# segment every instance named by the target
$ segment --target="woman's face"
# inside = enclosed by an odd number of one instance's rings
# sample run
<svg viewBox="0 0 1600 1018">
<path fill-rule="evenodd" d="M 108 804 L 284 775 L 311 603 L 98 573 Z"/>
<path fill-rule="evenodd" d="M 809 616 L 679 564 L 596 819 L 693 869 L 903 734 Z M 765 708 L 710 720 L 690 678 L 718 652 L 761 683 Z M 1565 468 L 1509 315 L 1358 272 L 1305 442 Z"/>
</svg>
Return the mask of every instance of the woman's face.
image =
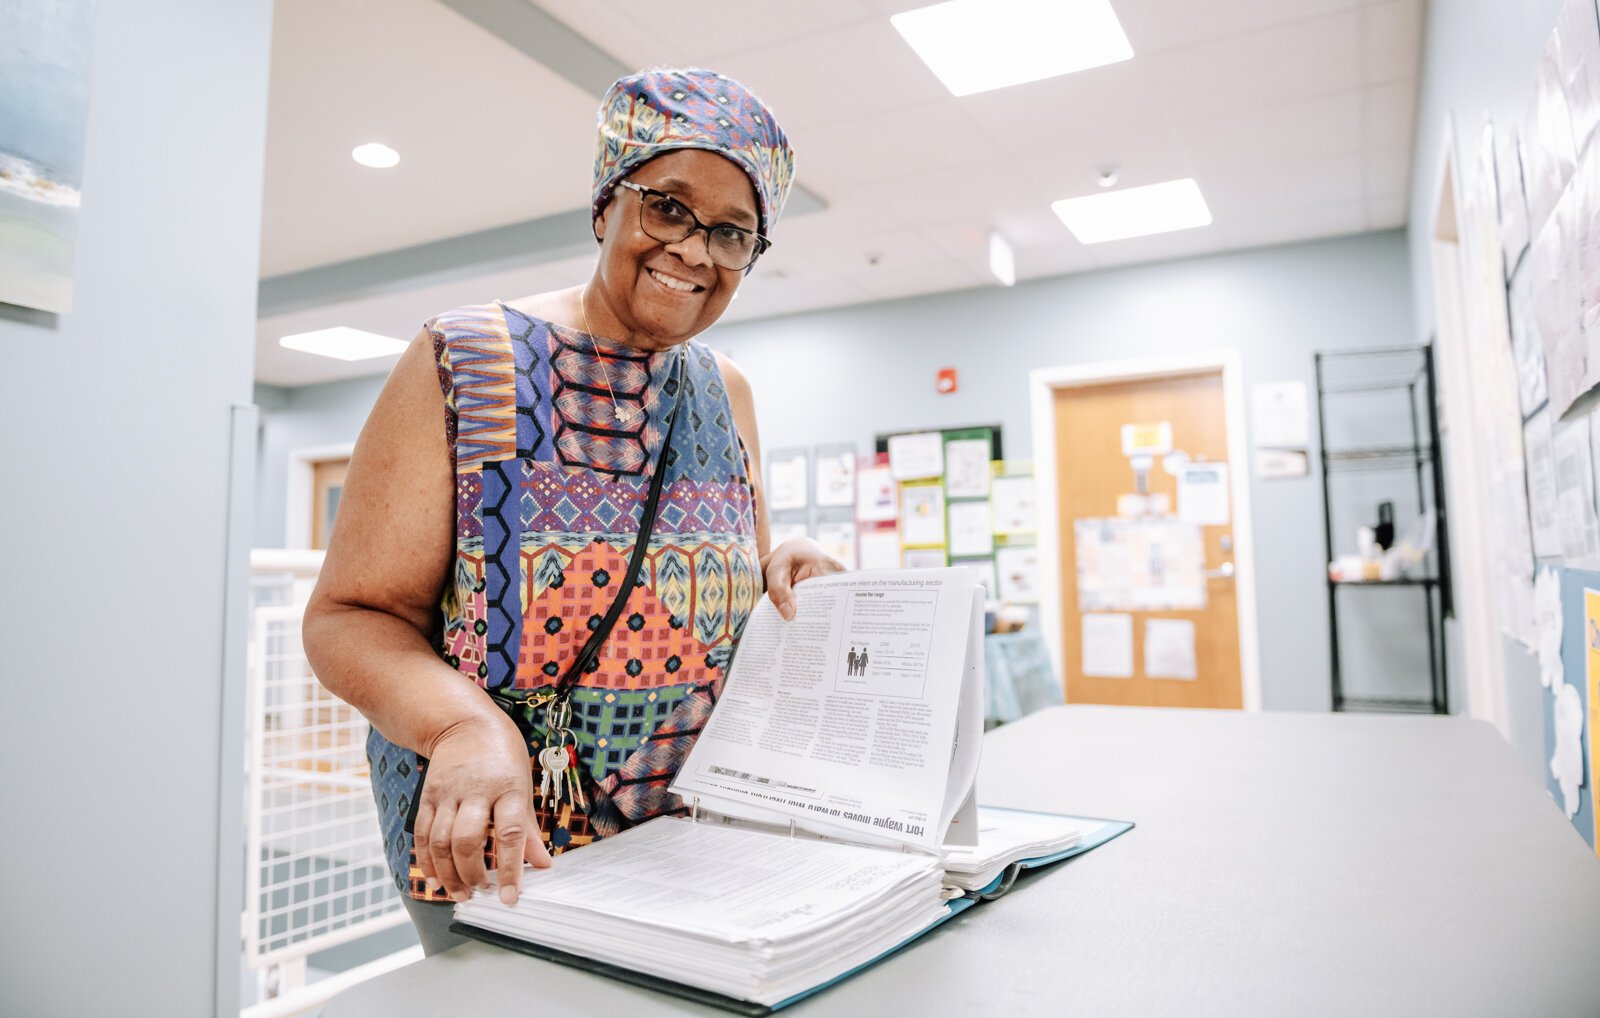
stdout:
<svg viewBox="0 0 1600 1018">
<path fill-rule="evenodd" d="M 623 328 L 631 345 L 646 350 L 666 349 L 683 342 L 711 326 L 729 305 L 744 273 L 715 266 L 707 252 L 707 235 L 699 230 L 680 243 L 667 244 L 649 237 L 640 227 L 639 203 L 647 197 L 628 188 L 618 188 L 594 227 L 602 242 L 596 276 L 604 306 Z M 755 192 L 747 175 L 730 160 L 709 151 L 684 149 L 666 153 L 643 165 L 626 179 L 632 182 L 674 196 L 708 227 L 726 223 L 754 230 L 759 228 Z"/>
</svg>

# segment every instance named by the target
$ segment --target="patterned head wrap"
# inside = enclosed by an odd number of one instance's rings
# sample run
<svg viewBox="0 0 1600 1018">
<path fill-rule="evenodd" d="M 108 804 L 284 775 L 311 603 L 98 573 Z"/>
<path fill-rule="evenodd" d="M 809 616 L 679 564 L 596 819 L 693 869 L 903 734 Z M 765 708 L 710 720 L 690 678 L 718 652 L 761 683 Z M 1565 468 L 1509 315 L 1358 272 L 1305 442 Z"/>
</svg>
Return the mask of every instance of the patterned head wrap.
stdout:
<svg viewBox="0 0 1600 1018">
<path fill-rule="evenodd" d="M 598 113 L 599 130 L 593 184 L 592 217 L 598 220 L 620 180 L 654 157 L 676 149 L 703 149 L 723 156 L 744 170 L 752 183 L 759 207 L 759 232 L 769 235 L 786 201 L 793 176 L 794 154 L 771 111 L 751 92 L 735 80 L 705 69 L 647 71 L 617 80 L 606 93 Z"/>
</svg>

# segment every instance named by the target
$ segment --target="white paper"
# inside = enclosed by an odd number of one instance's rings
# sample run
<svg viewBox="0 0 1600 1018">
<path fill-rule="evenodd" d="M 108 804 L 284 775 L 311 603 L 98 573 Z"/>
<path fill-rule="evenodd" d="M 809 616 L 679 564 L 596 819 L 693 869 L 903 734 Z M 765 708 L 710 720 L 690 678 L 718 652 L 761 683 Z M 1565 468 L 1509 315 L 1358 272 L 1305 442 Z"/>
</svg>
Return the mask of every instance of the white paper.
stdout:
<svg viewBox="0 0 1600 1018">
<path fill-rule="evenodd" d="M 1197 668 L 1195 644 L 1195 623 L 1189 620 L 1147 618 L 1144 622 L 1144 673 L 1147 678 L 1197 680 Z"/>
<path fill-rule="evenodd" d="M 991 490 L 994 533 L 1001 534 L 1033 532 L 1036 528 L 1034 478 L 1030 477 L 1002 477 L 993 479 Z"/>
<path fill-rule="evenodd" d="M 1256 460 L 1257 476 L 1263 479 L 1283 479 L 1307 476 L 1309 472 L 1308 455 L 1304 452 L 1296 450 L 1263 449 L 1256 452 L 1255 456 Z"/>
<path fill-rule="evenodd" d="M 1200 525 L 1227 525 L 1230 519 L 1227 463 L 1190 462 L 1179 475 L 1177 497 L 1179 518 L 1183 521 Z"/>
<path fill-rule="evenodd" d="M 1584 722 L 1581 698 L 1575 687 L 1561 680 L 1555 689 L 1554 715 L 1555 745 L 1550 761 L 1550 770 L 1562 793 L 1562 805 L 1568 818 L 1574 816 L 1580 805 L 1579 789 L 1583 779 L 1582 737 Z"/>
<path fill-rule="evenodd" d="M 857 473 L 857 494 L 856 514 L 858 519 L 864 522 L 892 522 L 897 519 L 898 509 L 897 486 L 889 466 L 870 466 L 859 469 Z"/>
<path fill-rule="evenodd" d="M 1534 270 L 1533 295 L 1537 328 L 1543 345 L 1549 398 L 1553 414 L 1559 417 L 1595 383 L 1600 363 L 1591 363 L 1588 340 L 1583 329 L 1582 290 L 1578 277 L 1578 212 L 1573 190 L 1564 193 L 1537 238 L 1530 256 L 1536 260 L 1528 267 Z"/>
<path fill-rule="evenodd" d="M 1567 181 L 1571 176 L 1576 162 L 1570 115 L 1561 81 L 1558 36 L 1552 32 L 1542 52 L 1529 120 L 1525 124 L 1524 139 L 1525 176 L 1532 229 L 1536 231 L 1548 216 Z"/>
<path fill-rule="evenodd" d="M 1539 558 L 1558 557 L 1563 552 L 1552 442 L 1552 432 L 1548 410 L 1542 410 L 1529 419 L 1524 428 L 1524 441 L 1528 506 L 1530 511 L 1531 541 L 1534 555 Z"/>
<path fill-rule="evenodd" d="M 995 560 L 1000 600 L 1010 603 L 1036 603 L 1040 597 L 1040 562 L 1037 547 L 1003 547 L 996 551 Z"/>
<path fill-rule="evenodd" d="M 1081 617 L 1081 673 L 1087 677 L 1130 678 L 1134 675 L 1133 635 L 1133 615 L 1120 613 L 1083 613 Z"/>
<path fill-rule="evenodd" d="M 1123 454 L 1130 457 L 1138 455 L 1151 456 L 1162 456 L 1172 451 L 1172 428 L 1169 420 L 1142 424 L 1136 423 L 1124 424 L 1121 428 L 1121 438 Z"/>
<path fill-rule="evenodd" d="M 817 542 L 824 552 L 834 558 L 848 570 L 857 569 L 856 540 L 856 527 L 853 521 L 829 521 L 819 523 L 817 527 Z"/>
<path fill-rule="evenodd" d="M 993 549 L 993 535 L 989 501 L 950 501 L 948 509 L 949 538 L 948 542 L 949 554 L 953 557 L 972 557 L 989 555 Z"/>
<path fill-rule="evenodd" d="M 975 779 L 979 739 L 955 740 L 961 709 L 978 702 L 971 731 L 981 732 L 982 600 L 964 569 L 940 569 L 911 574 L 901 571 L 831 574 L 795 586 L 796 615 L 786 623 L 766 598 L 751 612 L 716 708 L 671 787 L 675 794 L 716 800 L 710 808 L 725 814 L 745 804 L 830 828 L 936 849 L 954 812 Z M 953 771 L 951 745 L 963 754 Z"/>
<path fill-rule="evenodd" d="M 907 569 L 932 569 L 943 568 L 948 565 L 946 553 L 943 548 L 902 548 L 900 565 Z"/>
<path fill-rule="evenodd" d="M 960 439 L 945 444 L 945 463 L 946 491 L 950 498 L 980 498 L 989 496 L 991 474 L 990 457 L 991 445 L 987 439 Z"/>
<path fill-rule="evenodd" d="M 1539 331 L 1534 298 L 1534 280 L 1538 270 L 1530 257 L 1528 265 L 1518 272 L 1512 281 L 1509 292 L 1509 310 L 1513 355 L 1517 370 L 1519 410 L 1525 418 L 1546 403 L 1548 396 L 1544 347 Z"/>
<path fill-rule="evenodd" d="M 1254 409 L 1255 444 L 1262 447 L 1304 449 L 1309 443 L 1309 408 L 1306 384 L 1302 381 L 1290 380 L 1255 384 L 1252 390 Z"/>
<path fill-rule="evenodd" d="M 775 452 L 769 460 L 768 467 L 767 506 L 772 511 L 804 510 L 808 506 L 807 489 L 808 456 L 803 452 L 793 453 L 779 453 Z"/>
<path fill-rule="evenodd" d="M 1169 520 L 1105 518 L 1080 518 L 1074 522 L 1079 611 L 1203 610 L 1207 602 L 1202 534 L 1199 525 Z"/>
<path fill-rule="evenodd" d="M 1534 587 L 1534 612 L 1537 637 L 1536 653 L 1539 661 L 1541 682 L 1544 687 L 1554 689 L 1563 681 L 1561 650 L 1564 623 L 1561 609 L 1559 573 L 1547 567 L 1539 570 Z"/>
<path fill-rule="evenodd" d="M 891 529 L 864 529 L 858 534 L 859 566 L 862 570 L 894 569 L 900 566 L 901 547 L 898 531 Z"/>
<path fill-rule="evenodd" d="M 943 545 L 945 541 L 945 505 L 943 488 L 938 485 L 906 485 L 901 487 L 901 531 L 902 543 L 907 546 L 920 546 Z"/>
<path fill-rule="evenodd" d="M 1528 216 L 1518 135 L 1516 128 L 1503 127 L 1497 133 L 1496 158 L 1502 249 L 1506 273 L 1509 277 L 1521 254 L 1526 248 L 1530 238 Z"/>
<path fill-rule="evenodd" d="M 1555 32 L 1559 37 L 1558 48 L 1563 91 L 1570 116 L 1574 151 L 1582 152 L 1600 118 L 1600 28 L 1593 0 L 1566 0 L 1558 14 Z"/>
<path fill-rule="evenodd" d="M 852 505 L 856 497 L 855 478 L 856 457 L 854 451 L 824 452 L 819 451 L 816 458 L 815 475 L 816 504 L 820 507 L 843 507 Z"/>
<path fill-rule="evenodd" d="M 1552 443 L 1557 494 L 1557 511 L 1562 544 L 1562 556 L 1569 567 L 1587 568 L 1600 561 L 1600 522 L 1596 515 L 1594 478 L 1590 446 L 1590 429 L 1586 420 L 1577 420 L 1554 426 Z"/>
<path fill-rule="evenodd" d="M 922 432 L 890 436 L 888 443 L 888 451 L 892 476 L 900 481 L 939 477 L 944 469 L 943 440 L 940 432 Z"/>
</svg>

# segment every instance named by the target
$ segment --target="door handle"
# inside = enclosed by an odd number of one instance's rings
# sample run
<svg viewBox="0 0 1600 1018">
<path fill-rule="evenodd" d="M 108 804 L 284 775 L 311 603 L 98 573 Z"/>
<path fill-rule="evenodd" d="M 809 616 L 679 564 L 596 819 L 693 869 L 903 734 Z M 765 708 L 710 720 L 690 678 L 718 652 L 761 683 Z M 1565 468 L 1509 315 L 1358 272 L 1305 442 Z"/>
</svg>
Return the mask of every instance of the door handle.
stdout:
<svg viewBox="0 0 1600 1018">
<path fill-rule="evenodd" d="M 1204 575 L 1206 579 L 1231 579 L 1234 577 L 1235 569 L 1233 562 L 1228 561 L 1221 564 L 1219 568 L 1212 570 L 1205 570 Z"/>
</svg>

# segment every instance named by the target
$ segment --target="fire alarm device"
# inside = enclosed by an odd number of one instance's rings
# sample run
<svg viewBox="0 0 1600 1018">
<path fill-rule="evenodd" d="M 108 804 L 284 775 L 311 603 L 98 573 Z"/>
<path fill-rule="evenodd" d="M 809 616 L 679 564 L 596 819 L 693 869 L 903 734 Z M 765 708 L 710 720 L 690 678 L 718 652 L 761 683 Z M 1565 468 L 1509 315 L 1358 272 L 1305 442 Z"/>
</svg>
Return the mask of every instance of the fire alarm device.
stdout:
<svg viewBox="0 0 1600 1018">
<path fill-rule="evenodd" d="M 936 391 L 941 394 L 951 394 L 956 392 L 958 387 L 956 368 L 942 368 L 937 371 L 936 386 Z"/>
</svg>

